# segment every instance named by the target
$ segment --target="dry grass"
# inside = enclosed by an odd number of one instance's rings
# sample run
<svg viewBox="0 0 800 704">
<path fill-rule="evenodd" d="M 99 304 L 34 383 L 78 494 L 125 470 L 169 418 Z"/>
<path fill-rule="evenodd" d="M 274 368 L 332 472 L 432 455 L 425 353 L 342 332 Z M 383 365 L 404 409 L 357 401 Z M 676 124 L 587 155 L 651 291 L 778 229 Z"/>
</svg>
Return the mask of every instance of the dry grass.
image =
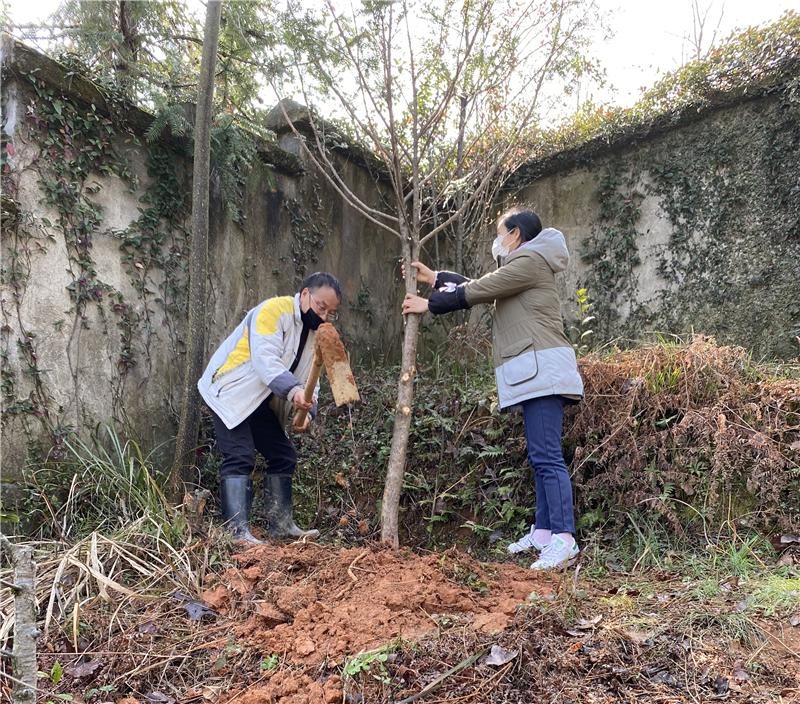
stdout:
<svg viewBox="0 0 800 704">
<path fill-rule="evenodd" d="M 690 344 L 663 344 L 610 354 L 586 356 L 580 364 L 586 387 L 586 399 L 566 423 L 566 440 L 575 447 L 571 470 L 584 509 L 601 499 L 608 506 L 631 508 L 639 505 L 658 512 L 680 533 L 687 524 L 698 519 L 719 522 L 733 516 L 760 527 L 795 531 L 800 525 L 800 507 L 796 500 L 800 487 L 800 378 L 771 376 L 754 365 L 742 348 L 718 346 L 709 338 L 696 336 Z"/>
</svg>

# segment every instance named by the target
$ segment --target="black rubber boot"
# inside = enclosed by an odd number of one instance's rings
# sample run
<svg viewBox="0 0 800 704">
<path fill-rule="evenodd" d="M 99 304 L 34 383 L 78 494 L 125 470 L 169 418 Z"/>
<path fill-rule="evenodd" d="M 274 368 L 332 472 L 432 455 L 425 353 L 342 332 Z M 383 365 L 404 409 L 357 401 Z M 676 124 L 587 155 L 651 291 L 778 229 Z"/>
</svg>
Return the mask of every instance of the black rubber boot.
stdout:
<svg viewBox="0 0 800 704">
<path fill-rule="evenodd" d="M 252 544 L 263 544 L 250 531 L 248 522 L 253 493 L 253 483 L 251 478 L 247 476 L 231 476 L 220 479 L 220 493 L 221 507 L 223 518 L 230 529 L 235 539 Z"/>
<path fill-rule="evenodd" d="M 264 474 L 265 486 L 267 493 L 267 515 L 269 523 L 269 533 L 272 538 L 306 538 L 313 539 L 319 536 L 319 530 L 303 530 L 296 525 L 293 519 L 292 474 Z"/>
</svg>

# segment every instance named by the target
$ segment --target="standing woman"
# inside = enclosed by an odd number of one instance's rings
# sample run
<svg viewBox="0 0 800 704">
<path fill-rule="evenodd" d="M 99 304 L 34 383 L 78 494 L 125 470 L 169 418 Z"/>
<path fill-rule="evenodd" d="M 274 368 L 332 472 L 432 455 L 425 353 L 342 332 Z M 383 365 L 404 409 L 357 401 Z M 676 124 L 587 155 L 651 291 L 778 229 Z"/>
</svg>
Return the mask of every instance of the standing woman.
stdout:
<svg viewBox="0 0 800 704">
<path fill-rule="evenodd" d="M 428 299 L 412 294 L 405 295 L 403 314 L 430 312 L 437 315 L 468 308 L 479 303 L 495 303 L 493 322 L 493 357 L 500 409 L 520 407 L 523 413 L 529 461 L 534 471 L 536 492 L 535 522 L 528 533 L 508 547 L 509 552 L 518 553 L 534 548 L 541 554 L 530 568 L 538 570 L 556 569 L 571 564 L 579 552 L 574 536 L 575 528 L 571 482 L 562 452 L 562 425 L 564 404 L 579 402 L 584 392 L 573 349 L 564 334 L 555 274 L 566 269 L 569 255 L 563 233 L 553 228 L 543 229 L 538 215 L 530 209 L 515 208 L 502 215 L 497 222 L 497 236 L 491 248 L 499 269 L 473 280 L 451 272 L 434 272 L 422 263 L 413 261 L 419 280 L 435 287 Z"/>
</svg>

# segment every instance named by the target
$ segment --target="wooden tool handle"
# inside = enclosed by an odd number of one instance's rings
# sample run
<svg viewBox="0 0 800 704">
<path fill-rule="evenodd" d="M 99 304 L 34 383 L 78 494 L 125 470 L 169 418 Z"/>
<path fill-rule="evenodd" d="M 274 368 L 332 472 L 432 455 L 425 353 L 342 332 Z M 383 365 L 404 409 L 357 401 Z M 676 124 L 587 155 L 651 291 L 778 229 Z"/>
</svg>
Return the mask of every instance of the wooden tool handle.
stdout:
<svg viewBox="0 0 800 704">
<path fill-rule="evenodd" d="M 315 388 L 320 376 L 323 362 L 319 349 L 317 347 L 314 357 L 311 369 L 306 384 L 304 391 L 304 400 L 308 403 L 312 402 Z M 308 411 L 302 410 L 297 410 L 294 415 L 293 426 L 295 430 L 301 429 L 305 422 Z"/>
</svg>

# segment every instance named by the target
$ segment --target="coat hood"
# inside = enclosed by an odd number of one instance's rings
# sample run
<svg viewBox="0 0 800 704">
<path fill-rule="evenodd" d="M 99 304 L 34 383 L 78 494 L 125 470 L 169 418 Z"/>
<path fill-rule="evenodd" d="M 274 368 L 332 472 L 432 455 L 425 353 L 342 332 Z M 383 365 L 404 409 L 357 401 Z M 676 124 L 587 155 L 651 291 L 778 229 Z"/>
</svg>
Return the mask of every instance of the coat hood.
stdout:
<svg viewBox="0 0 800 704">
<path fill-rule="evenodd" d="M 532 240 L 521 245 L 518 250 L 528 251 L 532 251 L 542 256 L 546 261 L 554 273 L 562 272 L 567 268 L 569 261 L 569 253 L 567 247 L 565 238 L 561 231 L 554 228 L 545 228 Z"/>
</svg>

